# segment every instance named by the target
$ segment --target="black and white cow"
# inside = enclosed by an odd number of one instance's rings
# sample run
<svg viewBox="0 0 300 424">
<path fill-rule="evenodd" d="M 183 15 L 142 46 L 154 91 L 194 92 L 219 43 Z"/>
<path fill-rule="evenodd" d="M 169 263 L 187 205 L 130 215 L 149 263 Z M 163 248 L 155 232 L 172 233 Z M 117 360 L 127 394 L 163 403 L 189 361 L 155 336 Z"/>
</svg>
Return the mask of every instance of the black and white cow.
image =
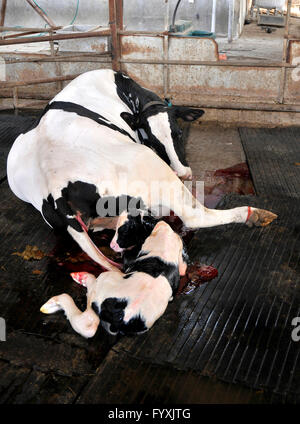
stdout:
<svg viewBox="0 0 300 424">
<path fill-rule="evenodd" d="M 41 312 L 48 314 L 60 310 L 64 311 L 73 329 L 85 337 L 93 337 L 100 322 L 109 334 L 139 334 L 148 330 L 165 311 L 169 302 L 177 291 L 181 275 L 185 275 L 187 267 L 183 253 L 183 244 L 181 238 L 171 228 L 167 223 L 162 221 L 156 224 L 150 235 L 146 239 L 136 257 L 123 273 L 111 271 L 102 273 L 97 278 L 87 272 L 78 272 L 70 274 L 74 280 L 87 288 L 87 309 L 83 312 L 79 310 L 70 296 L 65 293 L 50 298 L 41 308 Z"/>
<path fill-rule="evenodd" d="M 182 135 L 176 121 L 178 117 L 192 121 L 204 113 L 199 110 L 166 105 L 157 95 L 141 87 L 126 75 L 108 70 L 97 70 L 82 74 L 65 87 L 48 105 L 35 128 L 17 138 L 8 156 L 7 167 L 8 182 L 14 194 L 39 210 L 48 224 L 55 228 L 65 229 L 91 258 L 109 270 L 117 270 L 116 264 L 109 262 L 94 245 L 88 234 L 89 227 L 108 227 L 109 225 L 97 206 L 104 207 L 111 199 L 123 204 L 122 200 L 142 199 L 146 210 L 156 210 L 160 205 L 175 212 L 187 227 L 194 228 L 214 226 L 234 222 L 267 226 L 276 216 L 270 212 L 245 206 L 229 210 L 209 210 L 196 200 L 178 177 L 188 177 L 192 174 L 183 157 Z"/>
</svg>

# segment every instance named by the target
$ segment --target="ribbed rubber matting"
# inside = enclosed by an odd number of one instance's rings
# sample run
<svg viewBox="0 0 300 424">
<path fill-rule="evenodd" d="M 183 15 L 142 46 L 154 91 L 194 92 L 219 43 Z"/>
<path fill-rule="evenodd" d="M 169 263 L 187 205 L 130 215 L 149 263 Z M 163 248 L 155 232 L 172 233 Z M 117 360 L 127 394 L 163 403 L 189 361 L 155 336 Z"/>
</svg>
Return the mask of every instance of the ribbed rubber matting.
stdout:
<svg viewBox="0 0 300 424">
<path fill-rule="evenodd" d="M 272 197 L 284 196 L 300 198 L 300 127 L 285 128 L 268 129 L 240 128 L 239 130 L 243 147 L 244 148 L 253 181 L 257 195 Z"/>
<path fill-rule="evenodd" d="M 300 316 L 300 279 L 299 275 L 300 235 L 299 213 L 300 201 L 297 197 L 297 175 L 295 167 L 288 178 L 277 171 L 274 151 L 279 152 L 278 142 L 274 140 L 274 150 L 266 151 L 266 145 L 257 161 L 252 159 L 257 150 L 247 152 L 250 166 L 259 195 L 273 195 L 274 199 L 234 196 L 227 197 L 221 207 L 226 208 L 247 204 L 271 210 L 279 215 L 278 219 L 266 228 L 251 228 L 241 225 L 235 225 L 199 230 L 189 246 L 191 259 L 216 267 L 219 273 L 218 278 L 201 286 L 190 294 L 177 296 L 162 317 L 146 335 L 110 341 L 101 330 L 92 340 L 85 340 L 73 331 L 62 313 L 46 316 L 39 312 L 39 308 L 49 297 L 62 292 L 70 293 L 82 309 L 86 301 L 84 291 L 71 280 L 66 264 L 69 257 L 73 260 L 81 251 L 71 239 L 57 238 L 33 207 L 15 198 L 4 181 L 0 185 L 1 205 L 0 224 L 0 316 L 6 319 L 8 341 L 0 343 L 0 403 L 74 403 L 179 402 L 184 403 L 219 402 L 300 402 L 300 343 L 292 340 L 292 319 Z M 41 260 L 27 260 L 15 254 L 23 251 L 27 245 L 35 246 L 46 254 Z M 258 166 L 264 156 L 275 166 L 269 169 Z M 290 164 L 291 157 L 282 146 L 280 158 Z M 297 149 L 297 129 L 292 129 L 289 137 Z M 82 265 L 70 262 L 70 268 Z M 298 161 L 297 155 L 292 154 L 294 163 Z"/>
<path fill-rule="evenodd" d="M 6 162 L 8 153 L 13 143 L 18 136 L 23 132 L 28 131 L 34 124 L 37 118 L 33 117 L 8 115 L 2 115 L 1 113 L 0 118 L 0 180 L 6 176 Z"/>
<path fill-rule="evenodd" d="M 222 381 L 238 383 L 257 389 L 261 389 L 282 395 L 291 400 L 300 399 L 300 343 L 292 340 L 291 333 L 294 328 L 291 323 L 294 317 L 300 316 L 300 285 L 299 266 L 300 244 L 300 227 L 298 220 L 300 209 L 300 200 L 292 200 L 287 203 L 250 197 L 229 196 L 221 207 L 227 208 L 247 204 L 260 207 L 278 213 L 279 219 L 266 228 L 250 228 L 240 225 L 235 225 L 199 230 L 189 247 L 192 258 L 215 267 L 220 271 L 218 278 L 200 287 L 189 295 L 178 296 L 149 333 L 137 338 L 123 340 L 117 347 L 134 358 L 153 364 L 170 366 L 176 369 L 198 371 L 202 376 L 216 377 Z"/>
</svg>

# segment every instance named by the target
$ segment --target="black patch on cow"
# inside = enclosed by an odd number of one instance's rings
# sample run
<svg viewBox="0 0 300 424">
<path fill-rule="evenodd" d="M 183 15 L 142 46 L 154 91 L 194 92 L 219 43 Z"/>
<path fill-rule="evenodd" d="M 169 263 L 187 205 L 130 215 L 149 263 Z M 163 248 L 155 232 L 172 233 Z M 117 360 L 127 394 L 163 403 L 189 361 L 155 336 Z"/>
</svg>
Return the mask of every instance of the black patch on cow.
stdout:
<svg viewBox="0 0 300 424">
<path fill-rule="evenodd" d="M 150 127 L 147 121 L 145 121 L 141 127 L 143 128 L 147 135 L 151 132 L 151 136 L 150 134 L 146 140 L 142 137 L 140 132 L 138 132 L 138 135 L 141 143 L 150 148 L 165 162 L 170 166 L 171 162 L 166 150 L 165 146 L 152 134 Z"/>
<path fill-rule="evenodd" d="M 118 235 L 117 242 L 120 247 L 124 249 L 134 246 L 138 246 L 140 247 L 151 233 L 157 222 L 157 221 L 154 217 L 150 215 L 145 215 L 142 219 L 141 214 L 133 216 L 129 213 L 126 221 L 123 225 L 119 227 L 118 231 Z"/>
<path fill-rule="evenodd" d="M 95 185 L 79 181 L 73 183 L 69 181 L 68 186 L 62 189 L 62 199 L 58 199 L 56 203 L 61 200 L 61 206 L 64 211 L 69 214 L 75 214 L 80 211 L 82 218 L 93 218 L 97 217 L 96 206 L 97 202 L 100 198 Z M 64 198 L 64 203 L 62 200 Z"/>
<path fill-rule="evenodd" d="M 65 199 L 61 198 L 57 199 L 56 204 L 56 208 L 55 206 L 53 196 L 50 194 L 47 199 L 43 199 L 42 210 L 42 214 L 46 221 L 56 230 L 65 230 L 69 225 L 77 231 L 82 232 L 81 226 L 75 218 L 68 218 L 67 215 L 74 215 L 71 209 L 66 202 Z"/>
<path fill-rule="evenodd" d="M 97 216 L 96 207 L 97 202 L 100 196 L 97 192 L 95 185 L 79 181 L 73 182 L 75 183 L 69 182 L 67 187 L 63 188 L 61 192 L 63 195 L 54 202 L 53 196 L 50 194 L 47 199 L 43 199 L 42 213 L 46 221 L 55 229 L 65 229 L 70 226 L 77 231 L 82 232 L 83 230 L 81 226 L 75 217 L 79 211 L 82 220 L 87 222 L 88 218 L 94 218 Z"/>
<path fill-rule="evenodd" d="M 120 128 L 111 122 L 101 115 L 75 103 L 70 102 L 58 101 L 54 101 L 46 106 L 43 112 L 39 118 L 37 122 L 39 122 L 44 115 L 50 110 L 62 110 L 66 112 L 76 113 L 77 115 L 88 118 L 92 120 L 101 125 L 108 127 L 113 130 L 119 132 L 124 135 L 125 135 L 135 142 L 135 140 L 128 132 L 121 128 Z"/>
<path fill-rule="evenodd" d="M 204 111 L 199 109 L 177 106 L 168 106 L 169 102 L 167 98 L 165 102 L 153 92 L 142 87 L 130 78 L 118 71 L 115 75 L 115 81 L 117 89 L 117 93 L 121 100 L 128 106 L 132 113 L 124 112 L 121 115 L 125 122 L 135 131 L 137 131 L 140 142 L 155 151 L 160 158 L 170 165 L 170 160 L 164 145 L 152 134 L 151 129 L 148 123 L 147 118 L 160 112 L 167 112 L 168 116 L 174 147 L 179 160 L 184 166 L 188 166 L 185 157 L 183 134 L 182 130 L 177 123 L 177 119 L 180 118 L 187 122 L 191 122 L 197 119 L 203 115 Z M 147 135 L 146 139 L 138 129 L 143 129 Z M 151 103 L 150 107 L 146 106 Z"/>
<path fill-rule="evenodd" d="M 150 275 L 155 279 L 161 275 L 165 277 L 168 281 L 172 289 L 173 295 L 175 294 L 178 288 L 180 279 L 178 264 L 171 263 L 163 261 L 162 259 L 156 256 L 154 256 L 136 260 L 134 263 L 133 263 L 126 269 L 126 273 L 139 272 L 143 272 Z"/>
<path fill-rule="evenodd" d="M 144 89 L 132 79 L 121 72 L 115 72 L 115 82 L 117 90 L 117 93 L 120 98 L 128 107 L 134 115 L 139 115 L 142 108 L 146 103 L 152 100 L 160 100 L 158 96 L 150 91 Z"/>
<path fill-rule="evenodd" d="M 160 98 L 159 96 L 149 90 L 145 89 L 130 78 L 126 76 L 121 72 L 115 72 L 115 81 L 117 89 L 117 93 L 121 100 L 128 106 L 132 113 L 122 112 L 121 116 L 128 125 L 135 131 L 141 128 L 145 131 L 148 137 L 147 139 L 143 138 L 140 132 L 138 130 L 138 135 L 141 143 L 155 151 L 160 158 L 170 165 L 170 160 L 168 156 L 164 145 L 155 137 L 153 135 L 148 124 L 147 117 L 157 113 L 162 110 L 167 110 L 168 108 Z M 150 108 L 144 113 L 142 113 L 143 108 L 148 102 L 157 101 L 161 102 L 161 106 L 157 105 Z"/>
<path fill-rule="evenodd" d="M 174 109 L 175 114 L 176 118 L 180 118 L 187 122 L 192 122 L 200 118 L 205 112 L 204 110 L 200 109 L 191 108 L 184 106 L 175 106 Z"/>
<path fill-rule="evenodd" d="M 56 209 L 55 209 L 53 196 L 50 193 L 47 199 L 43 199 L 42 210 L 42 214 L 45 220 L 55 229 L 62 229 L 66 227 L 66 223 L 64 217 L 60 215 Z"/>
</svg>

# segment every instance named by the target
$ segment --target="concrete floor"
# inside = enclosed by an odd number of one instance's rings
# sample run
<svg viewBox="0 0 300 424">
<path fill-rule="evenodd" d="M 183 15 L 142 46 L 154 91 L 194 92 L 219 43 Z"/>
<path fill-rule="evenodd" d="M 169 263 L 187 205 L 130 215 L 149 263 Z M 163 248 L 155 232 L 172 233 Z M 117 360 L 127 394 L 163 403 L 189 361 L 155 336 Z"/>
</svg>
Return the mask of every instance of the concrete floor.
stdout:
<svg viewBox="0 0 300 424">
<path fill-rule="evenodd" d="M 226 128 L 210 124 L 196 124 L 191 126 L 186 146 L 186 154 L 187 160 L 191 167 L 194 175 L 202 177 L 205 171 L 215 171 L 217 170 L 231 167 L 246 160 L 239 134 L 237 128 Z"/>
<path fill-rule="evenodd" d="M 216 38 L 219 48 L 219 53 L 226 53 L 227 57 L 227 60 L 257 60 L 255 61 L 266 60 L 276 62 L 282 62 L 283 47 L 285 28 L 279 28 L 273 27 L 273 32 L 269 34 L 257 25 L 257 21 L 255 20 L 249 24 L 244 26 L 243 31 L 240 38 L 229 43 L 227 38 Z M 296 39 L 300 39 L 300 18 L 290 17 L 289 34 L 290 36 Z"/>
<path fill-rule="evenodd" d="M 254 190 L 242 145 L 238 129 L 233 127 L 227 128 L 220 126 L 207 123 L 195 124 L 190 126 L 189 133 L 186 143 L 186 158 L 193 172 L 193 181 L 199 181 L 204 182 L 204 200 L 202 192 L 197 196 L 200 201 L 205 203 L 208 208 L 214 208 L 224 195 L 229 193 L 248 194 L 254 194 Z"/>
<path fill-rule="evenodd" d="M 227 38 L 216 38 L 219 48 L 219 53 L 226 53 L 228 60 L 265 60 L 279 62 L 282 60 L 284 33 L 284 28 L 274 28 L 274 32 L 268 34 L 258 26 L 256 20 L 249 25 L 245 25 L 242 34 L 240 38 L 229 43 Z M 298 21 L 296 24 L 292 24 L 293 30 L 297 32 Z"/>
</svg>

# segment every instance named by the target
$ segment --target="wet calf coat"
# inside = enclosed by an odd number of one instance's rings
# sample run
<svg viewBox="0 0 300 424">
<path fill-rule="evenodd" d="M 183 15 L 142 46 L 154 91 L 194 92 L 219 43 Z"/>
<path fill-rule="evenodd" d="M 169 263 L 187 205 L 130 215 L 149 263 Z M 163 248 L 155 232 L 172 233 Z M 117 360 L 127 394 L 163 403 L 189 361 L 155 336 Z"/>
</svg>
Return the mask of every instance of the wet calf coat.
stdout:
<svg viewBox="0 0 300 424">
<path fill-rule="evenodd" d="M 40 310 L 45 313 L 52 313 L 63 308 L 74 330 L 86 337 L 93 337 L 100 321 L 104 328 L 111 334 L 137 334 L 147 331 L 165 311 L 169 302 L 178 289 L 180 276 L 186 273 L 186 263 L 183 257 L 183 247 L 181 238 L 164 222 L 159 222 L 154 228 L 151 234 L 146 240 L 137 256 L 136 260 L 131 262 L 124 273 L 110 271 L 102 273 L 97 279 L 92 275 L 84 272 L 80 272 L 71 274 L 75 281 L 87 287 L 87 308 L 85 312 L 80 312 L 69 295 L 64 294 L 51 298 Z"/>
</svg>

